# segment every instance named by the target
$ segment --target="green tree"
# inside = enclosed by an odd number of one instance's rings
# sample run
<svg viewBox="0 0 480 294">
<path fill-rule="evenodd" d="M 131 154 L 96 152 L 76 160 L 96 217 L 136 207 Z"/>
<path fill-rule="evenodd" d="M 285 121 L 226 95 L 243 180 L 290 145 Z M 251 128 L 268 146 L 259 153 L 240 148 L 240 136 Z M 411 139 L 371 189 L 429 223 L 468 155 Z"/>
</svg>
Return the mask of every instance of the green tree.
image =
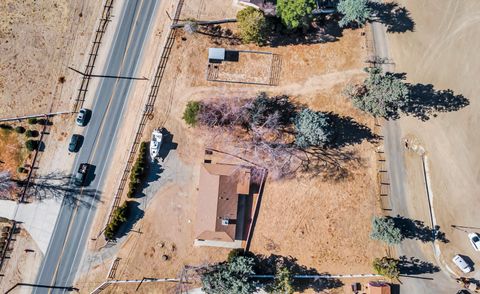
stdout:
<svg viewBox="0 0 480 294">
<path fill-rule="evenodd" d="M 21 134 L 25 133 L 26 129 L 22 126 L 18 126 L 16 127 L 15 128 L 15 132 Z"/>
<path fill-rule="evenodd" d="M 381 257 L 383 258 L 375 258 L 372 264 L 375 272 L 376 273 L 391 279 L 396 279 L 398 278 L 400 273 L 399 270 L 399 261 L 396 259 L 385 257 Z"/>
<path fill-rule="evenodd" d="M 28 151 L 33 151 L 37 149 L 39 144 L 37 140 L 27 140 L 25 143 L 25 145 Z"/>
<path fill-rule="evenodd" d="M 308 26 L 308 23 L 312 16 L 311 14 L 315 7 L 315 0 L 278 0 L 276 10 L 277 8 L 277 14 L 281 19 L 284 25 L 289 29 L 293 29 L 297 28 L 301 26 Z"/>
<path fill-rule="evenodd" d="M 28 118 L 28 124 L 36 124 L 38 120 L 36 119 L 38 118 Z"/>
<path fill-rule="evenodd" d="M 197 116 L 200 110 L 201 106 L 200 102 L 198 101 L 189 101 L 187 104 L 183 114 L 183 118 L 185 122 L 189 125 L 193 126 L 196 124 L 197 120 Z"/>
<path fill-rule="evenodd" d="M 237 17 L 238 25 L 240 31 L 240 35 L 244 43 L 254 43 L 259 44 L 263 43 L 265 38 L 266 22 L 265 18 L 262 12 L 252 7 L 248 7 L 241 10 L 237 13 Z"/>
<path fill-rule="evenodd" d="M 127 221 L 128 217 L 129 207 L 130 203 L 131 202 L 127 201 L 120 206 L 116 208 L 113 212 L 111 221 L 107 225 L 107 226 L 104 231 L 104 235 L 107 240 L 114 240 L 117 233 L 121 225 Z"/>
<path fill-rule="evenodd" d="M 324 113 L 320 112 L 316 112 L 309 109 L 303 109 L 297 116 L 295 120 L 295 128 L 296 132 L 295 141 L 295 145 L 301 148 L 306 148 L 312 146 L 323 146 L 331 141 L 333 135 L 333 131 L 328 116 Z"/>
<path fill-rule="evenodd" d="M 351 99 L 352 99 L 353 105 L 362 110 L 371 114 L 376 117 L 387 117 L 393 114 L 396 114 L 399 108 L 407 104 L 409 97 L 409 90 L 407 85 L 402 80 L 402 78 L 394 74 L 388 72 L 384 74 L 380 68 L 375 67 L 365 69 L 369 75 L 362 85 L 358 85 L 354 86 L 350 85 L 345 89 L 345 95 Z"/>
<path fill-rule="evenodd" d="M 359 26 L 363 26 L 372 14 L 372 10 L 369 6 L 369 0 L 340 0 L 337 7 L 338 11 L 343 15 L 339 23 L 340 27 L 345 27 L 351 23 L 355 23 L 359 25 Z"/>
<path fill-rule="evenodd" d="M 400 229 L 396 227 L 394 222 L 391 218 L 383 217 L 374 217 L 372 220 L 372 230 L 370 236 L 372 239 L 379 240 L 383 241 L 389 245 L 395 245 L 401 243 L 403 236 Z"/>
<path fill-rule="evenodd" d="M 269 293 L 280 294 L 290 294 L 294 293 L 292 274 L 289 268 L 285 266 L 281 266 L 283 267 L 278 268 L 274 278 L 274 283 L 272 288 Z"/>
<path fill-rule="evenodd" d="M 247 294 L 254 292 L 256 287 L 254 283 L 249 277 L 254 274 L 254 261 L 253 257 L 239 256 L 229 262 L 225 262 L 211 266 L 205 271 L 201 273 L 202 289 L 206 294 L 222 294 L 226 293 Z"/>
</svg>

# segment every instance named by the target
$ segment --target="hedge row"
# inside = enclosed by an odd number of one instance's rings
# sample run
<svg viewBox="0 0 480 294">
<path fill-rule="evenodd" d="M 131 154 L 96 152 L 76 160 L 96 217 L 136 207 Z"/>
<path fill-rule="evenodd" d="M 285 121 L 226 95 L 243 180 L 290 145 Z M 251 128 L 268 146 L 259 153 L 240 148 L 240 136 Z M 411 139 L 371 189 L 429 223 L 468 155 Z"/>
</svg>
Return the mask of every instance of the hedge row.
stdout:
<svg viewBox="0 0 480 294">
<path fill-rule="evenodd" d="M 104 235 L 107 240 L 114 240 L 116 236 L 121 225 L 125 223 L 128 219 L 129 207 L 129 201 L 125 201 L 122 205 L 118 207 L 114 210 L 112 219 L 109 224 L 108 222 L 106 229 L 105 227 Z"/>
<path fill-rule="evenodd" d="M 130 198 L 134 196 L 141 183 L 146 171 L 147 163 L 147 152 L 148 146 L 147 142 L 142 142 L 140 146 L 139 154 L 135 163 L 132 168 L 127 196 Z"/>
</svg>

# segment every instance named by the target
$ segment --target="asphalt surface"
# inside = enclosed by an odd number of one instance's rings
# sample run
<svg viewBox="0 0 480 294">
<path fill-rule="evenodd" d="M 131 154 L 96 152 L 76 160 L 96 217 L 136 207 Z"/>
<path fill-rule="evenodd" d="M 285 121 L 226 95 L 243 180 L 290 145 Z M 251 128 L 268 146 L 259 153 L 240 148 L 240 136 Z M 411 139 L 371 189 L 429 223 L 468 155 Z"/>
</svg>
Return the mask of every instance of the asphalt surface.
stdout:
<svg viewBox="0 0 480 294">
<path fill-rule="evenodd" d="M 74 174 L 82 162 L 91 164 L 87 181 L 88 187 L 72 192 L 64 197 L 60 211 L 47 252 L 42 262 L 36 283 L 41 285 L 72 286 L 83 255 L 97 204 L 101 197 L 101 190 L 112 155 L 111 150 L 117 143 L 116 135 L 127 100 L 130 88 L 135 80 L 107 78 L 100 81 L 97 89 L 89 89 L 95 92 L 91 118 L 85 128 L 83 145 L 76 157 L 72 172 Z M 149 27 L 155 13 L 158 1 L 144 0 L 130 0 L 125 3 L 121 14 L 113 17 L 120 17 L 118 25 L 115 29 L 115 34 L 109 52 L 105 68 L 101 74 L 108 75 L 134 77 L 142 52 L 143 45 L 148 35 Z M 32 293 L 62 293 L 66 290 L 37 288 Z"/>
<path fill-rule="evenodd" d="M 404 149 L 400 129 L 400 124 L 398 120 L 390 120 L 385 123 L 383 130 L 384 140 L 384 151 L 387 156 L 388 168 L 390 179 L 390 198 L 392 210 L 391 216 L 399 215 L 409 217 L 408 206 L 414 206 L 415 204 L 409 203 L 410 199 L 405 191 L 406 177 L 407 173 L 404 160 Z M 433 273 L 424 273 L 408 276 L 402 276 L 400 279 L 401 283 L 400 290 L 401 293 L 455 293 L 459 288 L 457 284 L 449 277 L 448 273 L 441 270 Z M 429 262 L 438 266 L 432 258 L 434 249 L 432 242 L 431 252 L 427 253 L 423 251 L 419 240 L 404 240 L 400 245 L 396 246 L 396 253 L 400 256 L 413 257 L 423 261 Z M 386 37 L 386 32 L 385 28 L 381 23 L 372 22 L 372 31 L 374 40 L 375 52 L 378 57 L 390 59 Z M 392 64 L 383 64 L 384 71 L 394 71 Z"/>
</svg>

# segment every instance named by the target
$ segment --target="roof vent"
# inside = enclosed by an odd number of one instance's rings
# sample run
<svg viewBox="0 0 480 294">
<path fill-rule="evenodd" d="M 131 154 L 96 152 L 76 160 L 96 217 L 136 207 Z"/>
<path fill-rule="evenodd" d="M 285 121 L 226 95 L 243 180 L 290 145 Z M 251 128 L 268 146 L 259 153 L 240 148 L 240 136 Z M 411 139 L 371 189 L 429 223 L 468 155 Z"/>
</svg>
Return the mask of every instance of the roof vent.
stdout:
<svg viewBox="0 0 480 294">
<path fill-rule="evenodd" d="M 223 218 L 222 221 L 222 225 L 224 226 L 228 226 L 229 224 L 229 219 L 227 218 Z"/>
</svg>

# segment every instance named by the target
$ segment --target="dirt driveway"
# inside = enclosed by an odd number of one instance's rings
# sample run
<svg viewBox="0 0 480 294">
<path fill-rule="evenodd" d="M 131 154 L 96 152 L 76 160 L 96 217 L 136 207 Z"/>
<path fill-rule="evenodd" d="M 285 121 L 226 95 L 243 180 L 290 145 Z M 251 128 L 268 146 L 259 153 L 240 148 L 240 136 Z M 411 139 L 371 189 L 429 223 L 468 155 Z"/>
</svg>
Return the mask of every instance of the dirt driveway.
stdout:
<svg viewBox="0 0 480 294">
<path fill-rule="evenodd" d="M 425 121 L 412 117 L 402 118 L 400 122 L 403 137 L 412 138 L 425 148 L 428 156 L 432 183 L 433 204 L 437 221 L 442 231 L 450 242 L 441 246 L 443 258 L 451 268 L 456 268 L 450 261 L 455 254 L 462 254 L 470 257 L 477 266 L 480 264 L 480 255 L 474 252 L 467 238 L 467 232 L 480 232 L 480 224 L 478 215 L 480 183 L 480 137 L 478 133 L 480 122 L 480 97 L 477 78 L 480 72 L 480 59 L 478 55 L 480 27 L 480 2 L 473 0 L 460 1 L 438 0 L 417 1 L 413 0 L 397 1 L 406 6 L 416 24 L 415 31 L 402 34 L 389 34 L 391 54 L 396 64 L 396 72 L 406 72 L 408 81 L 425 85 L 432 84 L 435 90 L 452 89 L 456 95 L 462 94 L 468 100 L 469 105 L 458 110 L 429 115 L 429 119 Z M 423 184 L 414 178 L 420 174 L 418 161 L 407 158 L 406 162 L 409 179 L 407 185 L 417 195 L 426 193 Z M 437 99 L 434 103 L 444 103 L 447 109 L 456 103 L 456 98 L 447 102 Z M 478 269 L 472 276 L 480 278 Z M 418 209 L 417 205 L 412 205 L 413 210 Z"/>
</svg>

